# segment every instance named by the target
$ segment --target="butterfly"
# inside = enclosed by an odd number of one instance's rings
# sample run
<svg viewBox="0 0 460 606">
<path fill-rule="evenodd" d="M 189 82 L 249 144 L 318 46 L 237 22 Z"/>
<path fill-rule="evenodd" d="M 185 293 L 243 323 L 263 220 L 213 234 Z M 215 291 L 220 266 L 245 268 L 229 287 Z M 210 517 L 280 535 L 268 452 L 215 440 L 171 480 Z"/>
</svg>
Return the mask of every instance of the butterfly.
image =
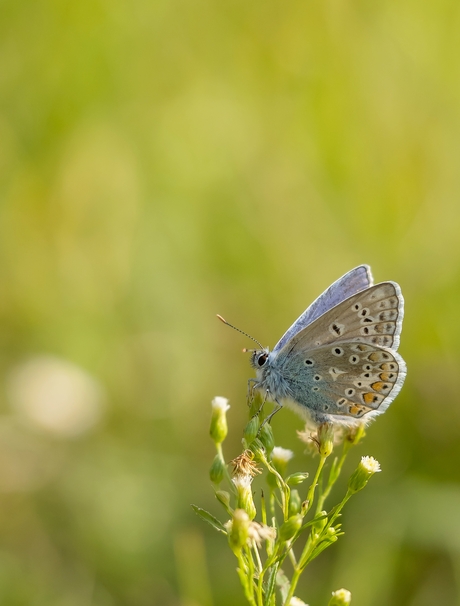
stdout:
<svg viewBox="0 0 460 606">
<path fill-rule="evenodd" d="M 256 370 L 257 379 L 250 379 L 253 388 L 264 393 L 265 398 L 277 404 L 270 418 L 283 406 L 290 407 L 317 425 L 325 422 L 352 425 L 371 420 L 385 411 L 400 391 L 406 376 L 406 364 L 398 353 L 404 308 L 404 301 L 399 284 L 389 281 L 374 285 L 370 266 L 361 264 L 341 277 L 313 302 L 285 333 L 271 351 L 254 339 L 261 349 L 252 350 L 251 363 Z"/>
</svg>

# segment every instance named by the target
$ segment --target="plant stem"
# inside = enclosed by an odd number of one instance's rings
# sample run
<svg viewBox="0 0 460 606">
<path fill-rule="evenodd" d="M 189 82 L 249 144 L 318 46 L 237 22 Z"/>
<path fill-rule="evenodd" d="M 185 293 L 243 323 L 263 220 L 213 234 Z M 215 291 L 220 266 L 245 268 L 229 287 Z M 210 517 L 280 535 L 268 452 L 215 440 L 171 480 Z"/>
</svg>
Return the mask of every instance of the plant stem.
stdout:
<svg viewBox="0 0 460 606">
<path fill-rule="evenodd" d="M 316 487 L 318 483 L 325 462 L 327 457 L 321 454 L 319 463 L 314 477 L 307 494 L 307 507 L 305 513 L 309 511 L 312 506 L 314 498 Z"/>
<path fill-rule="evenodd" d="M 225 476 L 228 482 L 233 493 L 236 494 L 236 491 L 235 486 L 232 481 L 231 476 L 224 458 L 223 454 L 222 445 L 221 443 L 217 443 L 216 446 L 216 450 L 224 466 L 224 470 Z"/>
<path fill-rule="evenodd" d="M 319 514 L 323 509 L 324 503 L 331 491 L 331 490 L 339 477 L 345 460 L 352 444 L 345 442 L 343 448 L 342 454 L 338 462 L 331 471 L 329 479 L 328 484 L 322 494 L 318 496 L 318 501 L 316 509 L 316 514 Z"/>
</svg>

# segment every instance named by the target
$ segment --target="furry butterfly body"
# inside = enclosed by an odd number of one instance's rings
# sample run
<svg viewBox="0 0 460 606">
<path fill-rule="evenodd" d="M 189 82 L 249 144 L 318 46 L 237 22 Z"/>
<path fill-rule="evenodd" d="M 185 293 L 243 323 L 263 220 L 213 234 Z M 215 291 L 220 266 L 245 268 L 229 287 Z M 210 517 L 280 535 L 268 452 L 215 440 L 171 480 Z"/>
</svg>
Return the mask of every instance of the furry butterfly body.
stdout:
<svg viewBox="0 0 460 606">
<path fill-rule="evenodd" d="M 400 288 L 395 282 L 385 282 L 374 285 L 369 266 L 361 265 L 344 275 L 327 289 L 293 324 L 273 349 L 259 349 L 252 352 L 251 363 L 258 373 L 253 387 L 264 392 L 267 398 L 281 406 L 286 405 L 316 423 L 331 422 L 351 425 L 370 420 L 385 411 L 401 389 L 406 375 L 406 364 L 398 352 L 404 307 L 404 303 Z"/>
</svg>

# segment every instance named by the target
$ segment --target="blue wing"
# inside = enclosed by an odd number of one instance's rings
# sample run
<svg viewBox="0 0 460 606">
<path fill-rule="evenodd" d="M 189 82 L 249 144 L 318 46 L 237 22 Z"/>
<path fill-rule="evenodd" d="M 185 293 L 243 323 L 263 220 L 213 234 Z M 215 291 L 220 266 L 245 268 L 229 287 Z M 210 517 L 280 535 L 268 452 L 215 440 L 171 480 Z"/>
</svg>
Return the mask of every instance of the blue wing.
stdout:
<svg viewBox="0 0 460 606">
<path fill-rule="evenodd" d="M 326 312 L 337 305 L 344 300 L 365 289 L 373 285 L 373 279 L 370 267 L 367 265 L 362 265 L 353 269 L 344 275 L 335 282 L 311 304 L 286 332 L 275 346 L 273 350 L 275 352 L 281 349 L 285 344 L 289 340 L 297 333 Z"/>
</svg>

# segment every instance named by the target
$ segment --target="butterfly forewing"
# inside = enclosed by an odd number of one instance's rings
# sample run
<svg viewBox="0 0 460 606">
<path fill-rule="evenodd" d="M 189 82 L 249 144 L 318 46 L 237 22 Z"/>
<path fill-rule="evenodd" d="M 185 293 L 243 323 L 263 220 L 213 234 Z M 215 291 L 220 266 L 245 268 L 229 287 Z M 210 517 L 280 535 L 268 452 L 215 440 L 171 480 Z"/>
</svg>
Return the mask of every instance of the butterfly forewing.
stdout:
<svg viewBox="0 0 460 606">
<path fill-rule="evenodd" d="M 399 345 L 399 339 L 403 315 L 403 299 L 399 286 L 393 282 L 384 282 L 371 287 L 343 301 L 338 305 L 325 313 L 291 339 L 280 353 L 280 357 L 298 350 L 313 349 L 327 344 L 350 340 L 390 348 L 396 350 Z"/>
<path fill-rule="evenodd" d="M 335 282 L 314 301 L 292 325 L 275 346 L 273 351 L 279 351 L 291 338 L 326 312 L 336 306 L 344 300 L 361 291 L 368 288 L 373 284 L 373 280 L 370 267 L 367 265 L 361 265 L 349 271 Z"/>
</svg>

